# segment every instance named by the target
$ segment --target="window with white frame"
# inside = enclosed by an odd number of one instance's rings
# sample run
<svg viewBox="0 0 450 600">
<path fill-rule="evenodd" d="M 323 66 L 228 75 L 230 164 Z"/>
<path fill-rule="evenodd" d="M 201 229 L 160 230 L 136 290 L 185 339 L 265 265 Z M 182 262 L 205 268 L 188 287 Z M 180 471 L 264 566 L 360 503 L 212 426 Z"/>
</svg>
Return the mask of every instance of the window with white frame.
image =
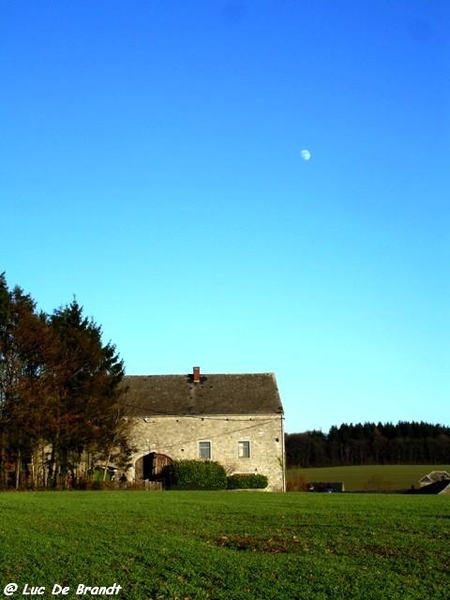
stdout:
<svg viewBox="0 0 450 600">
<path fill-rule="evenodd" d="M 238 457 L 241 458 L 250 458 L 250 441 L 239 441 L 238 444 Z"/>
<path fill-rule="evenodd" d="M 207 441 L 200 441 L 199 444 L 199 457 L 202 459 L 211 459 L 211 442 Z"/>
</svg>

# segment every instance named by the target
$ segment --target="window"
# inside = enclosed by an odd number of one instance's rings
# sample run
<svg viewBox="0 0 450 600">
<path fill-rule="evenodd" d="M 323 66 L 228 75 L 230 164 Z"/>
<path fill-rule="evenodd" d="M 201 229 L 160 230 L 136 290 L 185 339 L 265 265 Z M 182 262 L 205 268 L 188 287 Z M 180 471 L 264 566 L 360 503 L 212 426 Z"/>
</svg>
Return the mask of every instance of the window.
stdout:
<svg viewBox="0 0 450 600">
<path fill-rule="evenodd" d="M 250 442 L 248 441 L 239 441 L 238 444 L 238 457 L 241 458 L 250 458 Z"/>
<path fill-rule="evenodd" d="M 203 459 L 210 459 L 211 457 L 211 443 L 208 441 L 203 441 L 199 442 L 199 457 Z"/>
</svg>

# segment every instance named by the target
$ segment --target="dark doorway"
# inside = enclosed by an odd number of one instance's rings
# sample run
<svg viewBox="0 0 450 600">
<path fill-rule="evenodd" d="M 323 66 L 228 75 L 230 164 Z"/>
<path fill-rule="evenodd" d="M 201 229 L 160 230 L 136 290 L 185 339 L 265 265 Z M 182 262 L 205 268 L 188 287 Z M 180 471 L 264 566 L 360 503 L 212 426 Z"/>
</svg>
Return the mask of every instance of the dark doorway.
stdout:
<svg viewBox="0 0 450 600">
<path fill-rule="evenodd" d="M 136 479 L 155 481 L 160 479 L 162 470 L 165 466 L 173 462 L 168 455 L 152 452 L 145 455 L 136 461 L 135 466 L 135 473 Z"/>
</svg>

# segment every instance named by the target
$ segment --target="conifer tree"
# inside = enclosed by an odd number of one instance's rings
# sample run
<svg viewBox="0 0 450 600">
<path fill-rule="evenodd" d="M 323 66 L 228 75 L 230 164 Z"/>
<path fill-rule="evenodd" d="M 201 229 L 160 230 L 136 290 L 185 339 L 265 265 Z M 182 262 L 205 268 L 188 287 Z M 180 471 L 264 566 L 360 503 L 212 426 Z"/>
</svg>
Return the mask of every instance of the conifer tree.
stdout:
<svg viewBox="0 0 450 600">
<path fill-rule="evenodd" d="M 62 483 L 67 476 L 76 479 L 76 469 L 87 452 L 95 458 L 96 454 L 105 453 L 105 448 L 114 436 L 121 423 L 122 410 L 119 402 L 120 386 L 124 373 L 123 361 L 119 357 L 113 344 L 102 344 L 101 328 L 85 315 L 75 299 L 71 304 L 54 312 L 50 319 L 50 324 L 55 340 L 56 350 L 51 367 L 54 381 L 52 408 L 50 416 L 49 440 L 52 450 L 50 465 L 51 478 L 55 486 Z"/>
</svg>

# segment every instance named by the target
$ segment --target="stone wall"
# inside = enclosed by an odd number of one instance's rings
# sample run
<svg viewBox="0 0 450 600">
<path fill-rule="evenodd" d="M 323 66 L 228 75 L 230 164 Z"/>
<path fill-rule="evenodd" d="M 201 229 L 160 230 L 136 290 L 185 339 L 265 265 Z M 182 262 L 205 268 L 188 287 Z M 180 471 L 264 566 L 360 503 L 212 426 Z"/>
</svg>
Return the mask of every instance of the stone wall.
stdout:
<svg viewBox="0 0 450 600">
<path fill-rule="evenodd" d="M 200 459 L 199 442 L 210 442 L 211 454 L 210 459 L 219 462 L 225 467 L 227 474 L 240 473 L 255 473 L 266 475 L 269 481 L 268 491 L 284 491 L 284 437 L 282 416 L 272 415 L 244 416 L 246 415 L 224 416 L 219 415 L 202 417 L 197 415 L 190 417 L 179 417 L 165 416 L 135 419 L 133 442 L 139 449 L 132 459 L 133 463 L 148 454 L 154 452 L 167 455 L 174 460 L 193 459 Z M 239 442 L 249 442 L 250 457 L 239 457 Z M 134 479 L 135 473 L 134 468 L 127 474 Z"/>
</svg>

